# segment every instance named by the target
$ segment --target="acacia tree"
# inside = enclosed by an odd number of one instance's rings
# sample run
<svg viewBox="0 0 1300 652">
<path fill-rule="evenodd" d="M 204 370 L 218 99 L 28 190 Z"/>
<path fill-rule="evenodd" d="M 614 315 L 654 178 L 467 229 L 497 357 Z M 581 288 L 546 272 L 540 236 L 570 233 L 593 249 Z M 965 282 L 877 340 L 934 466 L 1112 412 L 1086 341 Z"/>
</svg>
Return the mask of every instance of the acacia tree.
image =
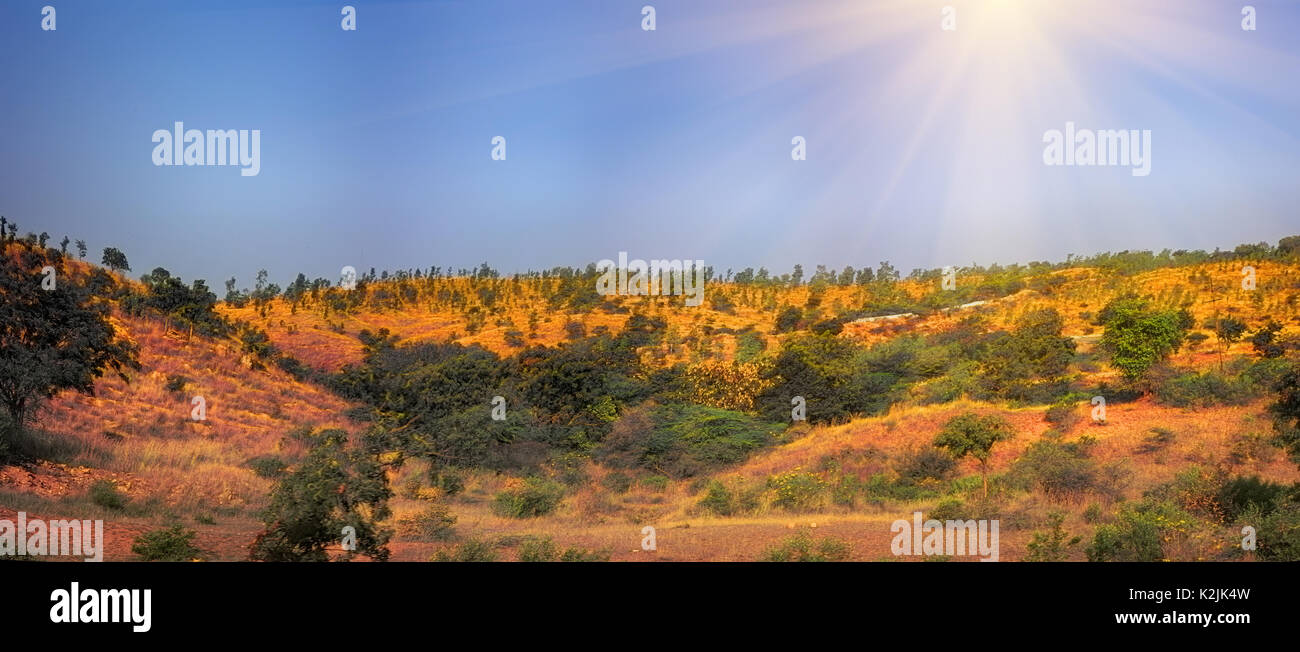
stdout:
<svg viewBox="0 0 1300 652">
<path fill-rule="evenodd" d="M 934 446 L 947 449 L 957 460 L 969 455 L 979 461 L 982 476 L 984 497 L 987 498 L 988 488 L 987 472 L 991 449 L 995 443 L 1009 439 L 1014 435 L 1014 428 L 1002 418 L 995 415 L 980 416 L 973 413 L 964 413 L 949 420 L 934 441 Z"/>
<path fill-rule="evenodd" d="M 14 432 L 23 427 L 30 412 L 41 400 L 51 398 L 66 388 L 93 395 L 95 379 L 110 370 L 126 381 L 125 369 L 139 369 L 135 346 L 118 338 L 110 322 L 108 303 L 95 295 L 95 289 L 113 283 L 101 269 L 79 279 L 64 273 L 61 260 L 53 260 L 43 251 L 19 244 L 20 250 L 0 257 L 0 403 L 7 412 Z M 42 267 L 55 266 L 55 289 L 44 289 Z"/>
</svg>

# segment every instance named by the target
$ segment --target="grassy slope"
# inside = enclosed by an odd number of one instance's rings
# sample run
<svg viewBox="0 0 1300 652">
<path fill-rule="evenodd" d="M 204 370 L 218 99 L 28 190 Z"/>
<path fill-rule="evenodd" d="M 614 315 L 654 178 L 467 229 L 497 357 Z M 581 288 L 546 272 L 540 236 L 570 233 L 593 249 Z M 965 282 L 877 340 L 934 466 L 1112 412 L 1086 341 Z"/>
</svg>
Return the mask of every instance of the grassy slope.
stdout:
<svg viewBox="0 0 1300 652">
<path fill-rule="evenodd" d="M 51 461 L 0 470 L 0 518 L 21 509 L 42 517 L 106 518 L 112 559 L 130 558 L 129 539 L 175 516 L 199 531 L 199 543 L 224 559 L 239 559 L 258 528 L 254 517 L 271 484 L 242 466 L 248 458 L 268 453 L 294 459 L 301 451 L 282 447 L 282 435 L 297 424 L 354 426 L 341 415 L 347 404 L 319 387 L 300 383 L 277 370 L 251 372 L 234 345 L 168 335 L 153 321 L 119 318 L 118 327 L 140 346 L 142 369 L 128 385 L 114 378 L 99 381 L 95 398 L 65 393 L 52 402 L 23 446 Z M 571 495 L 555 515 L 527 521 L 498 518 L 490 510 L 490 497 L 510 479 L 490 474 L 473 474 L 464 495 L 450 501 L 460 536 L 547 535 L 562 544 L 613 549 L 615 559 L 751 560 L 794 527 L 811 527 L 856 542 L 854 559 L 876 559 L 888 554 L 888 523 L 923 505 L 905 505 L 894 513 L 868 508 L 804 516 L 779 513 L 724 519 L 698 516 L 687 483 L 672 483 L 662 492 L 639 487 L 622 496 L 611 495 L 595 482 Z M 1239 266 L 1210 264 L 1189 268 L 1164 269 L 1123 279 L 1085 268 L 1057 272 L 1068 280 L 1049 295 L 1030 290 L 971 309 L 903 322 L 848 324 L 843 335 L 870 343 L 905 332 L 941 330 L 972 310 L 985 314 L 995 326 L 1006 326 L 1026 310 L 1052 305 L 1067 318 L 1066 333 L 1081 338 L 1085 352 L 1096 331 L 1081 314 L 1098 310 L 1114 295 L 1130 288 L 1171 298 L 1179 291 L 1197 295 L 1193 307 L 1198 323 L 1215 314 L 1234 314 L 1256 327 L 1266 315 L 1294 317 L 1286 298 L 1300 282 L 1300 269 L 1275 265 L 1258 265 L 1259 289 L 1254 293 L 1239 291 Z M 1192 463 L 1211 464 L 1225 459 L 1234 435 L 1269 430 L 1262 404 L 1191 411 L 1161 407 L 1145 401 L 1111 406 L 1108 426 L 1079 425 L 1066 438 L 1088 431 L 1100 440 L 1093 453 L 1101 462 L 1129 459 L 1134 476 L 1126 494 L 1135 496 Z M 934 407 L 897 407 L 888 415 L 818 429 L 760 455 L 726 474 L 756 478 L 797 467 L 812 468 L 824 457 L 873 447 L 888 457 L 933 437 L 943 420 L 965 407 L 1005 414 L 1017 428 L 1018 438 L 996 449 L 993 472 L 1000 472 L 1046 429 L 1041 410 L 1009 410 L 995 406 L 954 404 Z M 413 309 L 327 319 L 276 300 L 263 320 L 251 309 L 220 308 L 227 314 L 265 327 L 278 347 L 313 366 L 332 370 L 360 358 L 359 330 L 386 328 L 412 342 L 465 333 L 465 321 L 459 314 Z M 598 313 L 568 316 L 546 310 L 538 297 L 529 297 L 503 313 L 520 327 L 535 310 L 541 318 L 535 343 L 552 345 L 563 340 L 567 319 L 618 331 L 627 315 Z M 739 329 L 751 324 L 769 334 L 775 312 L 741 305 L 730 315 L 702 308 L 679 311 L 662 305 L 652 310 L 684 334 L 706 325 Z M 86 487 L 101 477 L 115 481 L 133 500 L 126 514 L 105 511 L 86 500 Z M 1296 469 L 1276 455 L 1237 468 L 1277 481 L 1296 481 Z M 1174 445 L 1154 455 L 1134 452 L 1147 431 L 1159 425 L 1179 433 Z M 478 334 L 458 339 L 509 355 L 502 327 L 490 320 Z M 397 540 L 393 546 L 395 559 L 425 559 L 439 544 Z M 822 301 L 826 308 L 858 305 L 864 296 L 859 288 L 831 288 Z M 1205 367 L 1218 361 L 1212 338 L 1201 351 L 1179 354 L 1176 363 Z M 1003 533 L 1003 559 L 1017 559 L 1029 534 L 1024 530 Z M 650 522 L 658 526 L 659 553 L 639 553 L 640 527 Z M 206 397 L 209 421 L 201 425 L 188 421 L 190 395 Z M 777 291 L 777 305 L 804 305 L 807 288 Z M 710 350 L 724 358 L 734 354 L 734 337 L 718 336 Z M 183 394 L 169 393 L 163 386 L 173 373 L 192 379 Z M 421 508 L 421 501 L 402 496 L 393 503 L 398 518 Z M 1047 509 L 1041 498 L 1027 497 L 1018 508 L 1037 516 Z M 1074 505 L 1066 528 L 1082 530 L 1081 505 Z M 419 473 L 412 465 L 393 478 L 397 484 Z M 1210 274 L 1210 285 L 1188 281 L 1193 272 Z M 710 290 L 741 294 L 754 290 L 714 285 Z M 196 522 L 197 515 L 215 519 L 213 526 Z"/>
</svg>

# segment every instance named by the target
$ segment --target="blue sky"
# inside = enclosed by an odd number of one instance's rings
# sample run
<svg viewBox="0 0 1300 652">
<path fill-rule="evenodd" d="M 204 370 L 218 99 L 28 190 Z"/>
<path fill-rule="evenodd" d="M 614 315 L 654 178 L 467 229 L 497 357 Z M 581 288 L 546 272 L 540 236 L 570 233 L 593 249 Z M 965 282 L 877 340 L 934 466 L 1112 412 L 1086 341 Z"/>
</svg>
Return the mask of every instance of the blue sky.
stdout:
<svg viewBox="0 0 1300 652">
<path fill-rule="evenodd" d="M 1300 84 L 1300 4 L 1257 0 L 1256 31 L 1241 30 L 1240 2 L 815 0 L 314 2 L 310 1 L 22 2 L 0 3 L 0 212 L 29 230 L 86 239 L 93 251 L 115 245 L 127 253 L 137 275 L 158 266 L 217 287 L 233 275 L 246 287 L 263 267 L 281 284 L 298 272 L 335 279 L 344 264 L 360 269 L 492 265 L 505 272 L 590 263 L 628 250 L 630 257 L 700 259 L 717 268 L 874 265 L 887 258 L 900 268 L 1056 259 L 1106 250 L 1227 247 L 1300 233 Z M 1120 168 L 1043 166 L 1043 133 L 1071 121 L 1081 128 L 1151 130 L 1152 174 L 1139 178 Z M 261 173 L 249 178 L 228 167 L 153 166 L 151 134 L 180 120 L 195 129 L 260 129 Z M 356 6 L 358 30 L 340 30 L 340 7 Z M 41 31 L 41 6 L 57 9 L 57 31 Z M 793 136 L 807 138 L 807 161 L 790 160 Z M 643 4 L 656 7 L 656 31 L 641 30 Z M 507 138 L 507 161 L 491 160 L 491 139 Z M 940 28 L 945 4 L 956 8 L 956 31 Z"/>
</svg>

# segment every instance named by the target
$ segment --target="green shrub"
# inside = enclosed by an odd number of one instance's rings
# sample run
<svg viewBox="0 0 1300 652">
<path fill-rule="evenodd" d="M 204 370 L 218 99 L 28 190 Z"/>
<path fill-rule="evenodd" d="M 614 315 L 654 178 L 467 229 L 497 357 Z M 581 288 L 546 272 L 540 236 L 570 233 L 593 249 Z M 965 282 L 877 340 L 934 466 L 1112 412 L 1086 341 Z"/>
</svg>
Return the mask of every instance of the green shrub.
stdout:
<svg viewBox="0 0 1300 652">
<path fill-rule="evenodd" d="M 564 486 L 556 482 L 538 477 L 530 477 L 524 481 L 523 486 L 498 493 L 495 498 L 494 510 L 498 515 L 516 518 L 529 518 L 538 517 L 552 512 L 560 503 L 564 495 Z"/>
<path fill-rule="evenodd" d="M 286 462 L 280 458 L 272 455 L 264 455 L 249 459 L 246 464 L 254 473 L 260 477 L 268 479 L 277 479 L 285 475 L 288 466 Z"/>
<path fill-rule="evenodd" d="M 1111 561 L 1148 562 L 1164 560 L 1164 548 L 1162 542 L 1174 534 L 1185 531 L 1192 520 L 1191 516 L 1170 502 L 1148 500 L 1133 506 L 1126 506 L 1120 510 L 1114 523 L 1098 525 L 1091 544 L 1085 550 L 1088 560 L 1098 562 Z"/>
<path fill-rule="evenodd" d="M 1249 383 L 1240 377 L 1230 377 L 1212 370 L 1202 373 L 1187 373 L 1173 377 L 1160 384 L 1155 390 L 1156 399 L 1163 404 L 1179 407 L 1211 407 L 1217 405 L 1238 405 L 1248 400 L 1252 393 Z"/>
<path fill-rule="evenodd" d="M 803 531 L 785 540 L 780 544 L 765 551 L 760 561 L 777 562 L 811 562 L 846 561 L 851 553 L 851 546 L 847 542 L 829 537 L 814 541 L 808 532 Z"/>
<path fill-rule="evenodd" d="M 450 551 L 440 550 L 429 560 L 436 562 L 492 562 L 497 560 L 497 554 L 494 548 L 490 543 L 477 539 L 473 539 L 456 546 Z"/>
<path fill-rule="evenodd" d="M 434 487 L 439 488 L 446 496 L 454 496 L 464 490 L 464 483 L 463 476 L 458 472 L 450 469 L 430 470 L 430 479 Z"/>
<path fill-rule="evenodd" d="M 593 454 L 606 465 L 620 469 L 639 468 L 657 470 L 676 478 L 690 477 L 744 461 L 752 453 L 773 443 L 783 425 L 763 421 L 742 412 L 697 405 L 668 404 L 635 408 L 622 416 Z"/>
<path fill-rule="evenodd" d="M 666 491 L 670 480 L 667 476 L 661 475 L 653 475 L 640 478 L 640 485 L 653 492 L 660 493 Z"/>
<path fill-rule="evenodd" d="M 1251 520 L 1258 521 L 1256 546 L 1259 559 L 1269 561 L 1295 562 L 1300 560 L 1300 504 L 1293 500 L 1280 500 L 1276 508 L 1268 514 Z"/>
<path fill-rule="evenodd" d="M 777 508 L 798 512 L 815 511 L 825 506 L 827 488 L 827 483 L 817 475 L 796 470 L 769 476 L 765 484 L 771 493 L 771 505 Z"/>
<path fill-rule="evenodd" d="M 127 499 L 125 495 L 121 493 L 111 481 L 105 480 L 99 480 L 92 484 L 89 490 L 89 494 L 93 503 L 101 507 L 112 509 L 121 509 L 126 506 Z"/>
<path fill-rule="evenodd" d="M 1065 513 L 1061 511 L 1054 511 L 1048 514 L 1048 530 L 1044 532 L 1035 532 L 1027 545 L 1025 561 L 1063 561 L 1068 557 L 1068 549 L 1080 543 L 1081 537 L 1077 536 L 1070 537 L 1064 530 L 1063 525 L 1065 517 Z"/>
<path fill-rule="evenodd" d="M 851 508 L 856 508 L 858 495 L 863 491 L 864 484 L 856 475 L 841 475 L 831 488 L 831 499 L 833 503 L 839 506 Z"/>
<path fill-rule="evenodd" d="M 949 498 L 941 501 L 928 513 L 927 518 L 940 521 L 955 520 L 965 520 L 968 516 L 969 511 L 966 505 L 962 500 L 954 498 Z"/>
<path fill-rule="evenodd" d="M 456 519 L 445 505 L 439 504 L 433 504 L 410 516 L 399 519 L 397 524 L 399 533 L 406 537 L 423 541 L 444 541 L 453 537 Z"/>
<path fill-rule="evenodd" d="M 696 505 L 704 510 L 720 516 L 731 516 L 735 510 L 733 493 L 721 482 L 714 479 L 708 486 L 706 495 Z"/>
<path fill-rule="evenodd" d="M 1235 522 L 1238 517 L 1249 510 L 1253 510 L 1257 513 L 1267 514 L 1272 512 L 1277 502 L 1286 495 L 1287 490 L 1285 486 L 1261 480 L 1258 476 L 1240 476 L 1227 481 L 1220 488 L 1216 496 L 1219 507 L 1223 510 L 1224 520 L 1229 523 Z"/>
<path fill-rule="evenodd" d="M 187 561 L 205 558 L 205 553 L 192 543 L 196 533 L 179 525 L 169 527 L 152 531 L 141 535 L 134 540 L 131 551 L 145 561 Z"/>
<path fill-rule="evenodd" d="M 1082 514 L 1082 516 L 1085 522 L 1091 524 L 1095 524 L 1102 520 L 1102 513 L 1100 504 L 1094 502 L 1088 504 Z"/>
<path fill-rule="evenodd" d="M 623 494 L 629 491 L 632 485 L 633 481 L 629 475 L 620 472 L 608 473 L 603 479 L 601 483 L 604 488 L 616 494 Z"/>
<path fill-rule="evenodd" d="M 555 456 L 551 462 L 551 468 L 556 478 L 565 485 L 571 487 L 578 487 L 584 485 L 589 480 L 585 467 L 588 457 L 580 453 L 572 452 L 567 452 Z"/>
<path fill-rule="evenodd" d="M 1068 398 L 1057 402 L 1048 408 L 1045 412 L 1044 417 L 1047 422 L 1063 430 L 1068 430 L 1082 419 L 1077 401 Z"/>
<path fill-rule="evenodd" d="M 567 548 L 560 556 L 559 561 L 564 562 L 604 562 L 610 560 L 611 554 L 607 551 L 590 551 L 578 548 Z"/>
<path fill-rule="evenodd" d="M 555 543 L 549 538 L 542 538 L 540 539 L 529 539 L 524 541 L 521 546 L 519 554 L 519 561 L 524 562 L 552 562 L 557 560 L 559 556 L 559 550 Z"/>
<path fill-rule="evenodd" d="M 950 477 L 957 464 L 953 457 L 945 451 L 931 446 L 909 452 L 900 462 L 896 470 L 899 475 L 899 481 L 906 484 L 919 485 L 927 479 L 942 481 Z"/>
<path fill-rule="evenodd" d="M 1086 446 L 1078 443 L 1063 443 L 1045 439 L 1031 445 L 1012 467 L 1011 475 L 1016 482 L 1022 485 L 1035 487 L 1050 497 L 1059 499 L 1075 496 L 1092 488 L 1096 482 L 1097 476 L 1096 464 L 1085 454 Z"/>
</svg>

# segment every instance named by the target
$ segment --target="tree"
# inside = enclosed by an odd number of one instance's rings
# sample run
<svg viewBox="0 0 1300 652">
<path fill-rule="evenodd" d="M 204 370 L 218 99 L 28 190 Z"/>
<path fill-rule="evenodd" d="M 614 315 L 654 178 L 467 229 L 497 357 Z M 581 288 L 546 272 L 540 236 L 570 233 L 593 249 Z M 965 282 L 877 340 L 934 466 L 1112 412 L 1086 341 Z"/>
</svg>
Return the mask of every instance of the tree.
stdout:
<svg viewBox="0 0 1300 652">
<path fill-rule="evenodd" d="M 1268 323 L 1253 334 L 1250 339 L 1256 353 L 1265 358 L 1278 358 L 1285 354 L 1287 348 L 1284 342 L 1279 339 L 1278 335 L 1283 326 L 1275 320 L 1270 319 Z"/>
<path fill-rule="evenodd" d="M 1300 255 L 1300 235 L 1295 235 L 1286 237 L 1280 239 L 1277 248 L 1278 252 L 1286 256 Z"/>
<path fill-rule="evenodd" d="M 287 476 L 279 481 L 273 490 L 270 504 L 262 516 L 266 529 L 256 537 L 250 548 L 250 559 L 257 561 L 329 561 L 327 548 L 344 540 L 346 527 L 355 538 L 355 551 L 378 561 L 387 560 L 390 554 L 387 545 L 392 533 L 378 525 L 391 514 L 386 501 L 393 495 L 388 486 L 384 469 L 375 456 L 359 448 L 349 446 L 347 433 L 336 428 L 313 433 L 309 431 L 301 435 L 311 446 L 306 458 Z M 344 552 L 344 559 L 352 558 L 353 550 Z"/>
<path fill-rule="evenodd" d="M 1275 443 L 1286 450 L 1293 461 L 1300 465 L 1300 364 L 1293 362 L 1280 378 L 1276 386 L 1278 397 L 1277 401 L 1268 407 L 1274 417 Z"/>
<path fill-rule="evenodd" d="M 980 416 L 973 413 L 964 413 L 949 420 L 934 441 L 934 446 L 947 449 L 954 458 L 960 459 L 969 455 L 979 462 L 982 476 L 984 497 L 987 498 L 988 489 L 987 472 L 992 447 L 995 443 L 1009 439 L 1014 435 L 1014 428 L 1002 418 L 995 415 Z"/>
<path fill-rule="evenodd" d="M 1100 346 L 1111 354 L 1111 363 L 1128 381 L 1136 381 L 1142 378 L 1151 367 L 1165 359 L 1181 347 L 1187 326 L 1185 317 L 1176 310 L 1149 310 L 1146 301 L 1131 294 L 1113 300 L 1102 309 L 1098 316 L 1105 329 Z"/>
<path fill-rule="evenodd" d="M 112 247 L 108 247 L 103 250 L 102 264 L 111 270 L 115 271 L 132 271 L 126 257 L 120 250 Z"/>
<path fill-rule="evenodd" d="M 1021 317 L 1012 332 L 1002 334 L 992 341 L 988 353 L 980 364 L 982 379 L 987 389 L 997 396 L 1018 400 L 1032 400 L 1043 397 L 1038 388 L 1044 384 L 1053 385 L 1066 373 L 1075 353 L 1075 343 L 1071 338 L 1062 336 L 1064 321 L 1056 310 L 1047 308 L 1032 311 Z"/>
<path fill-rule="evenodd" d="M 77 239 L 75 243 L 78 253 L 79 259 L 84 259 L 87 253 L 87 246 L 85 241 L 81 239 Z"/>
<path fill-rule="evenodd" d="M 45 251 L 26 245 L 18 245 L 25 248 L 16 255 L 0 256 L 0 399 L 11 420 L 10 427 L 16 431 L 23 427 L 30 412 L 41 400 L 51 398 L 67 388 L 93 395 L 95 379 L 110 370 L 126 381 L 125 369 L 139 369 L 135 346 L 118 338 L 110 321 L 108 303 L 97 296 L 95 290 L 113 283 L 102 270 L 80 279 L 63 271 L 61 260 L 51 260 Z M 55 266 L 56 290 L 43 290 L 41 269 L 47 265 Z"/>
<path fill-rule="evenodd" d="M 1246 324 L 1241 320 L 1231 317 L 1225 317 L 1217 320 L 1215 324 L 1215 333 L 1222 347 L 1220 353 L 1220 366 L 1222 369 L 1223 359 L 1223 355 L 1231 345 L 1242 338 L 1246 330 Z"/>
<path fill-rule="evenodd" d="M 802 316 L 802 311 L 798 308 L 794 306 L 790 306 L 779 313 L 775 321 L 775 327 L 773 332 L 778 334 L 795 330 Z"/>
<path fill-rule="evenodd" d="M 70 238 L 65 235 L 60 242 L 60 253 L 66 256 L 67 252 L 67 247 L 70 242 Z"/>
</svg>

